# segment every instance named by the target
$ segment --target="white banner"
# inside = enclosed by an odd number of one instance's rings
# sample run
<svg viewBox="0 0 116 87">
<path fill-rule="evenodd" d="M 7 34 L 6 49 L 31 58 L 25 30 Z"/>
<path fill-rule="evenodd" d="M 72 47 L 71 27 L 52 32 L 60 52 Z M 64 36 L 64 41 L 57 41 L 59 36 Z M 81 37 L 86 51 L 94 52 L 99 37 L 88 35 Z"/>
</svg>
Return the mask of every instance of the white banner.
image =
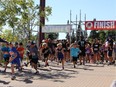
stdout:
<svg viewBox="0 0 116 87">
<path fill-rule="evenodd" d="M 72 26 L 70 25 L 46 25 L 42 27 L 42 32 L 45 33 L 58 33 L 63 32 L 66 33 L 64 32 L 70 33 L 72 28 Z"/>
</svg>

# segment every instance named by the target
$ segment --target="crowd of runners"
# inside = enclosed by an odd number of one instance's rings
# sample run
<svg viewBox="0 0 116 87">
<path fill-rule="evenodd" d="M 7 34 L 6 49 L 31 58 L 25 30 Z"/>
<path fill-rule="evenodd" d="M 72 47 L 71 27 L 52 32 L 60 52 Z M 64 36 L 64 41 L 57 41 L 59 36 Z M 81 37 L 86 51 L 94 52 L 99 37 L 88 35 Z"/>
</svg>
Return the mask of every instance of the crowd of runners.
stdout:
<svg viewBox="0 0 116 87">
<path fill-rule="evenodd" d="M 25 47 L 22 42 L 16 43 L 15 44 L 11 43 L 2 43 L 0 49 L 1 47 L 0 53 L 0 57 L 1 63 L 4 63 L 4 71 L 1 71 L 5 73 L 7 69 L 7 66 L 10 62 L 11 64 L 11 70 L 12 76 L 11 78 L 12 80 L 16 78 L 15 75 L 15 70 L 13 69 L 17 68 L 20 71 L 22 71 L 24 67 L 22 66 L 27 66 L 29 65 L 36 70 L 35 74 L 39 73 L 38 68 L 38 64 L 41 68 L 41 63 L 38 61 L 42 60 L 45 64 L 44 67 L 50 66 L 48 60 L 50 60 L 52 64 L 52 61 L 58 62 L 57 63 L 58 66 L 60 62 L 62 66 L 60 67 L 63 69 L 65 68 L 64 64 L 67 63 L 72 62 L 72 64 L 74 67 L 75 69 L 76 65 L 76 64 L 83 65 L 87 64 L 85 63 L 99 64 L 103 64 L 112 65 L 116 63 L 116 42 L 110 37 L 107 38 L 105 42 L 103 42 L 99 39 L 96 38 L 91 41 L 85 40 L 82 36 L 81 39 L 77 42 L 71 43 L 67 40 L 54 40 L 48 39 L 42 40 L 42 42 L 38 48 L 36 45 L 37 44 L 32 41 L 28 41 L 28 42 Z M 27 59 L 28 61 L 24 60 Z M 27 62 L 22 62 L 25 61 Z"/>
</svg>

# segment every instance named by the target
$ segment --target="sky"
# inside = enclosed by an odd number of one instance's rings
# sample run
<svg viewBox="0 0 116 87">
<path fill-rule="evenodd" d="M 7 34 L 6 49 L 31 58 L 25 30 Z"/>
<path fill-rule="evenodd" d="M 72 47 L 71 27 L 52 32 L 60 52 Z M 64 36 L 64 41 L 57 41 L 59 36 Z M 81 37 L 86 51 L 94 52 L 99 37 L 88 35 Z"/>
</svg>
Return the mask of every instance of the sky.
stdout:
<svg viewBox="0 0 116 87">
<path fill-rule="evenodd" d="M 116 20 L 116 0 L 46 0 L 46 6 L 48 6 L 52 7 L 52 14 L 48 17 L 49 21 L 45 21 L 47 22 L 44 24 L 49 25 L 50 23 L 50 25 L 54 24 L 52 25 L 57 24 L 67 24 L 67 20 L 70 20 L 70 11 L 71 9 L 72 17 L 72 21 L 76 21 L 76 16 L 77 14 L 77 19 L 79 22 L 80 16 L 80 9 L 81 11 L 81 20 L 84 21 L 85 21 L 84 16 L 85 18 L 85 13 L 86 15 L 86 19 L 88 21 L 92 21 L 95 17 L 97 21 L 98 20 Z M 65 38 L 65 34 L 61 34 L 61 32 L 59 38 L 61 39 Z M 35 4 L 39 4 L 40 2 L 40 0 L 34 0 L 35 2 Z"/>
</svg>

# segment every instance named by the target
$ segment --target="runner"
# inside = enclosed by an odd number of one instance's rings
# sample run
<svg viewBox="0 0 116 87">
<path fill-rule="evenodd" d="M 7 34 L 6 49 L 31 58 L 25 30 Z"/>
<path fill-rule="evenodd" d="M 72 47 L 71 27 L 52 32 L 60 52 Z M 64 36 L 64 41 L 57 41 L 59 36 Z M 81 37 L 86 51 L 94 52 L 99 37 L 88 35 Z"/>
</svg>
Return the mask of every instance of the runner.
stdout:
<svg viewBox="0 0 116 87">
<path fill-rule="evenodd" d="M 91 57 L 92 51 L 90 44 L 87 44 L 86 49 L 86 62 L 89 62 L 89 64 L 91 59 L 92 61 Z"/>
<path fill-rule="evenodd" d="M 3 55 L 5 66 L 5 68 L 3 72 L 6 72 L 7 66 L 9 63 L 10 53 L 9 55 L 10 48 L 9 47 L 9 43 L 5 43 L 5 45 L 6 46 L 2 47 L 1 51 L 2 49 Z"/>
<path fill-rule="evenodd" d="M 43 43 L 42 46 L 41 52 L 44 59 L 45 65 L 45 67 L 50 65 L 48 63 L 48 57 L 49 59 L 50 53 L 51 53 L 49 48 L 47 44 L 48 43 Z"/>
<path fill-rule="evenodd" d="M 77 60 L 79 57 L 79 53 L 81 53 L 81 51 L 78 47 L 76 43 L 73 43 L 70 49 L 70 52 L 72 59 L 74 67 L 75 68 L 76 68 L 75 64 L 77 64 Z"/>
<path fill-rule="evenodd" d="M 108 52 L 107 56 L 108 54 L 109 64 L 107 65 L 112 65 L 113 64 L 112 61 L 113 63 L 112 53 L 113 51 L 112 46 L 109 42 L 108 48 Z"/>
<path fill-rule="evenodd" d="M 104 58 L 106 62 L 107 64 L 108 62 L 108 58 L 107 54 L 108 50 L 108 41 L 105 41 L 104 46 Z"/>
<path fill-rule="evenodd" d="M 31 45 L 29 50 L 30 52 L 29 53 L 30 59 L 30 63 L 32 67 L 33 68 L 37 71 L 33 74 L 38 74 L 39 72 L 37 69 L 38 57 L 38 50 L 36 46 L 35 47 L 35 43 L 31 42 Z"/>
<path fill-rule="evenodd" d="M 16 78 L 14 68 L 15 63 L 18 67 L 19 72 L 21 69 L 20 60 L 20 56 L 18 52 L 15 47 L 14 47 L 12 43 L 10 43 L 10 52 L 11 58 L 10 56 L 9 62 L 11 62 L 11 69 L 12 75 L 11 79 L 14 80 Z"/>
<path fill-rule="evenodd" d="M 116 65 L 116 42 L 115 42 L 113 47 L 114 53 L 114 62 Z"/>
<path fill-rule="evenodd" d="M 79 48 L 81 51 L 80 55 L 79 53 L 80 65 L 82 65 L 82 59 L 83 61 L 83 65 L 85 65 L 85 53 L 86 49 L 85 51 L 86 43 L 86 41 L 85 41 L 83 36 L 82 36 L 80 41 L 78 42 Z"/>
<path fill-rule="evenodd" d="M 93 42 L 93 49 L 92 49 L 94 53 L 94 55 L 95 63 L 98 64 L 100 63 L 100 51 L 99 53 L 100 49 L 99 50 L 100 46 L 99 41 L 96 37 L 94 44 Z"/>
<path fill-rule="evenodd" d="M 23 46 L 23 43 L 19 43 L 18 47 L 17 48 L 18 53 L 19 52 L 21 60 L 21 64 L 22 63 L 24 54 L 24 50 L 25 50 Z M 22 66 L 23 68 L 23 65 Z"/>
<path fill-rule="evenodd" d="M 56 55 L 58 59 L 58 65 L 60 61 L 62 64 L 62 69 L 64 69 L 64 48 L 62 47 L 62 43 L 58 43 L 56 49 Z"/>
</svg>

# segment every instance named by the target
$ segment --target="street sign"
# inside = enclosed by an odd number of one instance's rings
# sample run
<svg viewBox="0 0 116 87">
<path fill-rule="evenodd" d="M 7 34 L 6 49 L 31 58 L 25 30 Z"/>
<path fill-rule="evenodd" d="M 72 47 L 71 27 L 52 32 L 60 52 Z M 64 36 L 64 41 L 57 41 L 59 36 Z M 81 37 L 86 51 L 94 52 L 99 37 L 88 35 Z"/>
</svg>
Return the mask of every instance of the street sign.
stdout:
<svg viewBox="0 0 116 87">
<path fill-rule="evenodd" d="M 85 29 L 88 30 L 116 30 L 116 21 L 85 21 Z"/>
</svg>

